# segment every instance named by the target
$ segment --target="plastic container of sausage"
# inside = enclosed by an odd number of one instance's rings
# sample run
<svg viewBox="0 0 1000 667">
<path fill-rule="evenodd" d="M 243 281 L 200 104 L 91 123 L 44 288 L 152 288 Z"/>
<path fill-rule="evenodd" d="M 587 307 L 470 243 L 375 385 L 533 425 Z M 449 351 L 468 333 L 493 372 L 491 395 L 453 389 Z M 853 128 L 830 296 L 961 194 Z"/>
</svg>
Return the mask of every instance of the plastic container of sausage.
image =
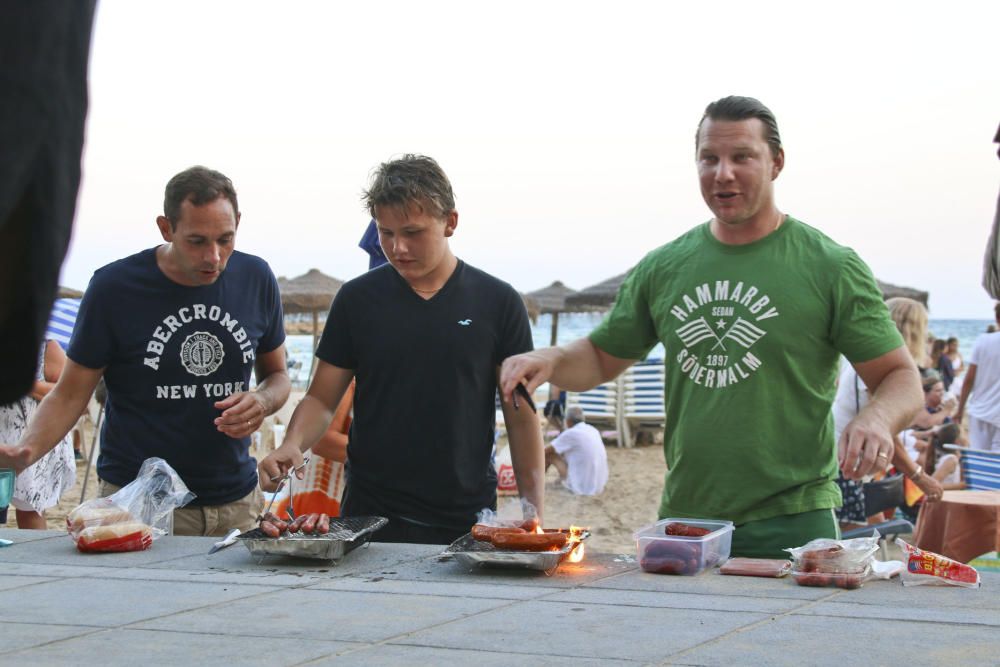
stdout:
<svg viewBox="0 0 1000 667">
<path fill-rule="evenodd" d="M 637 550 L 640 566 L 646 572 L 662 574 L 695 575 L 725 562 L 729 557 L 734 526 L 730 521 L 708 519 L 666 518 L 636 531 L 634 535 L 637 542 Z M 707 534 L 695 537 L 666 534 L 669 524 L 680 524 L 684 526 L 709 530 Z"/>
</svg>

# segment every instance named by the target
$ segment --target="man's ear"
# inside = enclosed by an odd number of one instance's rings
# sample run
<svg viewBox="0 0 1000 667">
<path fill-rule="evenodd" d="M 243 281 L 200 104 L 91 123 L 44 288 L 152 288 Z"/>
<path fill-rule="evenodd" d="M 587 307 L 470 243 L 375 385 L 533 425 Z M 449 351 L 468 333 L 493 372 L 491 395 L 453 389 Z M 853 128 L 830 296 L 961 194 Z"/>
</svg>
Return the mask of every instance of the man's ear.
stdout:
<svg viewBox="0 0 1000 667">
<path fill-rule="evenodd" d="M 172 242 L 173 230 L 170 220 L 166 217 L 161 215 L 157 217 L 156 222 L 162 237 L 165 242 Z"/>
<path fill-rule="evenodd" d="M 458 222 L 458 215 L 457 211 L 450 211 L 445 218 L 445 237 L 451 237 L 456 229 Z"/>
<path fill-rule="evenodd" d="M 775 157 L 772 172 L 772 180 L 776 179 L 782 170 L 784 165 L 784 156 L 785 158 L 783 147 L 778 152 L 778 153 Z"/>
</svg>

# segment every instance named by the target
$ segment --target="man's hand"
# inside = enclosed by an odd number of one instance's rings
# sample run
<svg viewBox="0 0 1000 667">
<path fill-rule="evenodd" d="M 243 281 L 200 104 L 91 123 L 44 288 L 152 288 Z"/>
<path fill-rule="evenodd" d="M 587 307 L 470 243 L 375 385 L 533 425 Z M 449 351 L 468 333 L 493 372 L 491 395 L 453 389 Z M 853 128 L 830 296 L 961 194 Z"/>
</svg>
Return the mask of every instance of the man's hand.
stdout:
<svg viewBox="0 0 1000 667">
<path fill-rule="evenodd" d="M 259 483 L 262 491 L 273 492 L 277 490 L 279 481 L 289 470 L 299 467 L 303 461 L 303 455 L 297 446 L 289 446 L 283 445 L 269 454 L 269 455 L 259 462 L 258 467 Z M 306 471 L 302 468 L 294 473 L 297 479 L 303 479 Z"/>
<path fill-rule="evenodd" d="M 0 445 L 0 468 L 5 468 L 14 469 L 17 474 L 21 473 L 30 463 L 31 451 L 29 447 L 20 445 Z"/>
<path fill-rule="evenodd" d="M 874 473 L 884 471 L 893 454 L 893 441 L 889 425 L 881 422 L 872 411 L 863 411 L 851 421 L 844 430 L 838 443 L 838 461 L 841 471 L 846 479 L 857 480 Z"/>
<path fill-rule="evenodd" d="M 529 395 L 533 395 L 537 388 L 551 377 L 560 354 L 559 348 L 546 348 L 509 357 L 502 362 L 499 385 L 503 402 L 508 403 L 512 400 L 512 394 L 517 384 L 523 383 Z"/>
<path fill-rule="evenodd" d="M 230 437 L 238 439 L 248 436 L 259 428 L 268 413 L 262 399 L 253 391 L 235 393 L 224 399 L 215 403 L 215 408 L 224 411 L 214 422 L 218 430 Z"/>
</svg>

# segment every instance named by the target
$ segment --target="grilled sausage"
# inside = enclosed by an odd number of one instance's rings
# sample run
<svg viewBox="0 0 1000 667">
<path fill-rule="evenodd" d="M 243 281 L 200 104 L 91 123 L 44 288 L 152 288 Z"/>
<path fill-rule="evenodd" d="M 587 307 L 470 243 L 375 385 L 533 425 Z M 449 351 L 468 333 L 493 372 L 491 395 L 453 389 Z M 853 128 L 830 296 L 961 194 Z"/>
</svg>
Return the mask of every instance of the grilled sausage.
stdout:
<svg viewBox="0 0 1000 667">
<path fill-rule="evenodd" d="M 495 535 L 507 533 L 508 534 L 525 534 L 527 531 L 522 528 L 512 527 L 489 526 L 484 524 L 475 524 L 471 530 L 471 535 L 475 540 L 485 542 L 492 542 Z"/>
<path fill-rule="evenodd" d="M 330 519 L 329 515 L 325 513 L 320 513 L 316 528 L 316 534 L 328 534 L 330 529 Z"/>
<path fill-rule="evenodd" d="M 300 515 L 293 520 L 289 526 L 289 531 L 294 534 L 300 530 L 303 523 L 308 517 L 308 515 Z"/>
<path fill-rule="evenodd" d="M 270 521 L 266 520 L 262 520 L 260 524 L 261 530 L 268 536 L 273 538 L 277 538 L 281 535 L 281 531 Z"/>
<path fill-rule="evenodd" d="M 565 546 L 569 537 L 563 533 L 498 533 L 493 538 L 493 544 L 497 547 L 502 549 L 520 551 L 541 551 L 558 550 Z"/>
<path fill-rule="evenodd" d="M 301 529 L 304 534 L 311 534 L 315 529 L 317 522 L 319 518 L 319 515 L 314 513 L 315 514 L 309 514 L 301 525 Z"/>
</svg>

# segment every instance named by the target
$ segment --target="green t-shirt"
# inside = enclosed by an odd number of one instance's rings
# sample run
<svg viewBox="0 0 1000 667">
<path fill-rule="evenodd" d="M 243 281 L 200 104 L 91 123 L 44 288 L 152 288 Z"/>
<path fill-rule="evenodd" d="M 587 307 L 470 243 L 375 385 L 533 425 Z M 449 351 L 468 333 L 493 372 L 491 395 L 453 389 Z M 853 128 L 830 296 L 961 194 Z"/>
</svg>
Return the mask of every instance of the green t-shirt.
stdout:
<svg viewBox="0 0 1000 667">
<path fill-rule="evenodd" d="M 831 412 L 840 353 L 853 362 L 869 361 L 903 345 L 870 270 L 851 249 L 838 245 L 814 228 L 790 217 L 775 232 L 754 243 L 736 246 L 723 244 L 712 236 L 707 222 L 648 254 L 627 276 L 611 312 L 590 336 L 593 344 L 619 358 L 642 359 L 659 340 L 665 347 L 665 415 L 664 449 L 667 468 L 659 516 L 707 517 L 731 520 L 735 523 L 840 506 L 842 497 L 835 483 L 837 464 Z"/>
</svg>

